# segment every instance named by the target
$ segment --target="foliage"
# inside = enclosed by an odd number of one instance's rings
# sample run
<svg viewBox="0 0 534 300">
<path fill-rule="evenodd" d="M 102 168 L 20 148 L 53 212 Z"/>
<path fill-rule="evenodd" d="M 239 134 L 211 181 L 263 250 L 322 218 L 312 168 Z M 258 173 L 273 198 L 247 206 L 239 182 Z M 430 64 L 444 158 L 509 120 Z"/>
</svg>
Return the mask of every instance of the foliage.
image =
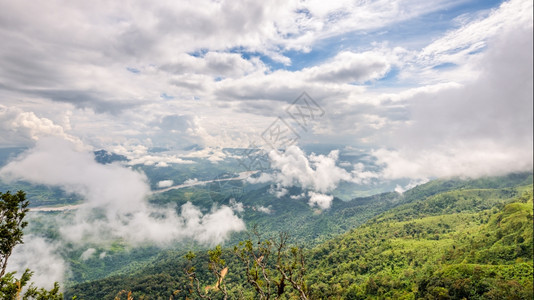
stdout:
<svg viewBox="0 0 534 300">
<path fill-rule="evenodd" d="M 0 194 L 0 274 L 0 278 L 4 276 L 7 266 L 7 262 L 15 246 L 22 243 L 23 228 L 27 226 L 27 222 L 23 221 L 27 211 L 28 211 L 27 207 L 29 203 L 25 198 L 25 194 L 23 191 L 19 191 L 15 194 L 11 194 L 8 190 L 8 192 Z"/>
<path fill-rule="evenodd" d="M 263 235 L 273 236 L 272 232 L 286 226 L 299 234 L 292 239 L 312 246 L 293 252 L 289 246 L 283 257 L 285 263 L 294 267 L 294 274 L 302 274 L 302 285 L 309 299 L 429 299 L 440 298 L 497 299 L 532 298 L 532 176 L 527 174 L 494 178 L 486 178 L 468 181 L 455 179 L 433 181 L 401 194 L 389 193 L 358 199 L 348 202 L 335 201 L 331 209 L 319 215 L 295 212 L 309 208 L 306 203 L 284 199 L 276 203 L 272 202 L 273 214 L 250 220 L 263 220 L 259 226 Z M 205 287 L 224 283 L 229 299 L 259 298 L 261 293 L 275 299 L 282 278 L 277 267 L 276 240 L 249 238 L 232 248 L 215 248 L 216 257 L 200 249 L 189 255 L 190 260 L 184 258 L 184 252 L 170 250 L 163 253 L 145 267 L 126 275 L 114 276 L 73 286 L 68 290 L 67 295 L 77 295 L 84 299 L 111 299 L 122 289 L 131 291 L 134 299 L 168 299 L 172 294 L 175 299 L 192 298 L 190 280 L 183 271 L 193 267 L 201 292 L 206 292 Z M 268 195 L 260 190 L 251 191 L 249 200 L 242 201 L 246 205 L 267 205 Z M 217 257 L 224 261 L 217 270 L 229 269 L 221 282 L 210 268 L 211 261 Z M 286 280 L 283 299 L 299 298 L 299 292 Z M 328 232 L 342 231 L 336 222 L 353 229 L 343 234 L 327 240 Z M 208 289 L 208 295 L 213 299 L 223 299 L 225 294 L 216 289 Z M 306 230 L 316 228 L 318 236 L 312 238 Z M 262 275 L 265 268 L 269 283 Z M 263 229 L 271 217 L 272 224 Z"/>
<path fill-rule="evenodd" d="M 197 296 L 203 299 L 212 299 L 212 293 L 221 293 L 224 299 L 228 299 L 228 294 L 225 282 L 223 281 L 228 271 L 228 267 L 225 267 L 225 261 L 221 258 L 222 254 L 221 246 L 217 246 L 215 249 L 208 251 L 209 261 L 208 268 L 216 278 L 216 283 L 212 286 L 206 286 L 202 291 L 200 281 L 197 276 L 195 267 L 191 266 L 185 270 L 185 272 L 190 281 L 190 286 L 189 293 Z M 190 252 L 186 255 L 186 259 L 191 262 L 196 257 L 194 253 Z"/>
<path fill-rule="evenodd" d="M 507 189 L 461 190 L 446 192 L 398 207 L 372 220 L 361 227 L 313 249 L 311 253 L 312 270 L 307 278 L 312 296 L 316 298 L 347 299 L 391 298 L 422 299 L 506 299 L 518 294 L 517 299 L 532 299 L 532 185 L 526 188 Z"/>
<path fill-rule="evenodd" d="M 247 240 L 239 243 L 239 245 L 234 247 L 234 251 L 241 261 L 245 269 L 247 282 L 253 287 L 256 293 L 256 298 L 263 299 L 279 299 L 287 293 L 286 286 L 288 285 L 293 288 L 294 292 L 298 295 L 299 299 L 308 299 L 308 290 L 304 278 L 306 269 L 303 251 L 303 249 L 298 247 L 288 247 L 287 243 L 288 239 L 287 233 L 280 233 L 278 240 L 269 239 L 262 241 L 259 233 L 255 230 L 253 231 L 257 241 L 254 243 L 252 239 Z"/>
<path fill-rule="evenodd" d="M 24 289 L 30 281 L 33 272 L 28 269 L 23 273 L 20 279 L 15 278 L 14 272 L 9 273 L 5 273 L 7 266 L 7 262 L 12 253 L 14 247 L 19 244 L 23 243 L 23 229 L 28 224 L 23 220 L 28 210 L 27 206 L 30 203 L 26 200 L 26 196 L 23 191 L 19 191 L 15 194 L 11 194 L 9 191 L 5 193 L 0 193 L 0 261 L 1 265 L 0 280 L 0 299 L 25 299 L 48 300 L 58 300 L 63 299 L 63 295 L 59 290 L 59 284 L 56 282 L 50 291 L 42 288 L 38 289 L 32 284 L 26 289 Z"/>
</svg>

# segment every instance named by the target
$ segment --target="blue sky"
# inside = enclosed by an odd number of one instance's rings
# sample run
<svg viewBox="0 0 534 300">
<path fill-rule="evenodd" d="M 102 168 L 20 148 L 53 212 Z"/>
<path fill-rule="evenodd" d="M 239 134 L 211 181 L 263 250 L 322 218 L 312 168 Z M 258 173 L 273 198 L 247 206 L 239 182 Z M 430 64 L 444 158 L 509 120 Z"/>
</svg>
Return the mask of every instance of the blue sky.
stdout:
<svg viewBox="0 0 534 300">
<path fill-rule="evenodd" d="M 394 25 L 366 32 L 352 32 L 318 41 L 314 44 L 313 48 L 310 52 L 304 53 L 301 51 L 292 51 L 282 52 L 291 59 L 291 65 L 287 66 L 283 64 L 274 62 L 266 56 L 260 56 L 265 63 L 270 65 L 272 69 L 285 69 L 293 71 L 299 70 L 303 68 L 315 65 L 335 55 L 338 51 L 350 49 L 351 50 L 366 50 L 372 48 L 371 43 L 378 43 L 387 42 L 410 49 L 415 50 L 425 46 L 428 41 L 445 33 L 450 30 L 456 29 L 459 25 L 455 24 L 454 19 L 463 15 L 467 16 L 475 14 L 487 14 L 489 10 L 497 8 L 503 1 L 459 1 L 456 4 L 448 8 L 424 14 L 415 18 L 399 22 Z M 245 57 L 253 54 L 244 52 Z"/>
</svg>

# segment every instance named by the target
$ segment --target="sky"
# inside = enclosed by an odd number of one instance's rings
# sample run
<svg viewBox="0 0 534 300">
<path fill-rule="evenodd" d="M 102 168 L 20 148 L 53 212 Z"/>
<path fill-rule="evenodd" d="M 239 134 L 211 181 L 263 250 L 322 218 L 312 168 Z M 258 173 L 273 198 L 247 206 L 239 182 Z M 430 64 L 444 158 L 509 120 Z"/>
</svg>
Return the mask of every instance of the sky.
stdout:
<svg viewBox="0 0 534 300">
<path fill-rule="evenodd" d="M 461 175 L 476 176 L 532 169 L 532 33 L 533 29 L 532 0 L 488 1 L 463 0 L 441 1 L 390 0 L 386 1 L 101 1 L 94 2 L 62 1 L 3 1 L 0 13 L 0 108 L 0 143 L 1 147 L 32 146 L 43 137 L 54 136 L 75 143 L 81 149 L 104 149 L 125 155 L 139 163 L 185 163 L 187 155 L 218 159 L 225 156 L 219 150 L 226 147 L 269 146 L 273 128 L 289 130 L 296 145 L 339 145 L 340 150 L 357 150 L 372 154 L 385 168 L 383 176 L 389 178 L 418 178 Z M 149 150 L 162 147 L 176 152 L 193 146 L 194 152 L 156 157 Z M 294 114 L 303 102 L 296 102 L 304 91 L 307 101 L 307 117 Z"/>
</svg>

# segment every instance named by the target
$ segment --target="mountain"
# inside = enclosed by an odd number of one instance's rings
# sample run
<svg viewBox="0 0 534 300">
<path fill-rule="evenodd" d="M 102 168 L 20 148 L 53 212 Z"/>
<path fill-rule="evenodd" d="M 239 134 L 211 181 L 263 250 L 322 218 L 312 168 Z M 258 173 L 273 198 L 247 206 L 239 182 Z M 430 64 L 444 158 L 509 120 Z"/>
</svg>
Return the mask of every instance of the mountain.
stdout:
<svg viewBox="0 0 534 300">
<path fill-rule="evenodd" d="M 102 150 L 97 150 L 92 153 L 94 153 L 95 159 L 98 163 L 104 164 L 108 164 L 117 161 L 128 161 L 128 157 L 114 153 L 101 149 Z"/>
<path fill-rule="evenodd" d="M 265 237 L 285 229 L 293 235 L 292 242 L 304 246 L 307 265 L 306 280 L 312 299 L 366 299 L 371 298 L 422 299 L 532 299 L 532 174 L 512 174 L 507 176 L 467 180 L 454 179 L 432 181 L 401 194 L 387 193 L 345 202 L 336 199 L 330 210 L 317 214 L 304 202 L 291 199 L 268 200 L 265 187 L 248 192 L 241 200 L 244 205 L 271 205 L 272 213 L 243 216 L 248 224 L 254 222 Z M 137 269 L 129 268 L 128 273 L 72 285 L 65 290 L 68 296 L 76 295 L 83 299 L 112 299 L 121 289 L 132 291 L 135 299 L 144 296 L 150 299 L 167 299 L 174 291 L 180 290 L 176 296 L 185 297 L 188 279 L 184 272 L 189 263 L 183 258 L 185 250 L 167 250 Z M 226 278 L 229 290 L 234 293 L 247 286 L 242 265 L 230 248 L 225 248 L 222 253 L 230 270 Z M 203 284 L 211 284 L 207 267 L 208 257 L 203 250 L 197 250 L 198 272 Z"/>
<path fill-rule="evenodd" d="M 480 299 L 505 299 L 511 291 L 520 299 L 532 298 L 532 185 L 513 188 L 481 189 L 464 189 L 448 191 L 395 208 L 371 220 L 362 226 L 312 249 L 310 262 L 312 271 L 309 282 L 312 295 L 318 298 L 335 298 L 356 299 L 379 298 Z"/>
</svg>

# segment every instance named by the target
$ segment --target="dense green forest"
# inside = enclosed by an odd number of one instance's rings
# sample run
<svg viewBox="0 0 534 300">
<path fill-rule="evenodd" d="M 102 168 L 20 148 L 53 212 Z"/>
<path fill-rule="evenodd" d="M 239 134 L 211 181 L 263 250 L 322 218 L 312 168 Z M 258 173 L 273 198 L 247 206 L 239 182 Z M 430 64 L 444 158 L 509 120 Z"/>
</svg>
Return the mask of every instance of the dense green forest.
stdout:
<svg viewBox="0 0 534 300">
<path fill-rule="evenodd" d="M 401 194 L 388 193 L 346 202 L 336 201 L 331 209 L 320 214 L 296 215 L 289 221 L 275 218 L 272 222 L 285 224 L 278 227 L 258 216 L 254 219 L 262 237 L 238 235 L 223 248 L 219 248 L 218 263 L 214 265 L 214 251 L 199 250 L 187 260 L 185 251 L 166 250 L 148 263 L 122 274 L 76 284 L 66 288 L 67 298 L 76 295 L 80 299 L 113 299 L 121 291 L 131 291 L 134 299 L 170 299 L 199 298 L 199 292 L 191 285 L 193 277 L 198 280 L 198 287 L 214 299 L 223 298 L 222 286 L 230 298 L 258 298 L 258 292 L 251 282 L 251 270 L 247 271 L 243 254 L 260 253 L 265 260 L 252 260 L 253 266 L 263 265 L 273 285 L 284 283 L 276 266 L 293 268 L 295 276 L 301 274 L 302 286 L 308 299 L 529 299 L 533 297 L 532 174 L 513 174 L 503 177 L 484 178 L 475 180 L 435 180 Z M 277 232 L 285 229 L 292 236 L 277 259 L 275 252 L 277 241 Z M 281 299 L 299 298 L 299 291 L 286 281 Z M 217 278 L 224 266 L 228 268 L 219 289 L 205 290 L 206 285 L 219 286 Z M 261 202 L 262 190 L 258 188 L 255 205 Z M 266 279 L 260 282 L 264 290 L 268 284 Z M 275 299 L 277 289 L 273 288 L 270 292 Z M 237 239 L 252 241 L 238 244 Z M 303 265 L 296 259 L 302 254 Z M 277 203 L 272 203 L 275 212 Z"/>
<path fill-rule="evenodd" d="M 451 190 L 475 188 L 497 187 L 504 188 L 531 184 L 532 178 L 528 172 L 495 178 L 486 178 L 468 181 L 456 179 L 436 180 L 407 191 L 402 195 L 395 192 L 385 193 L 367 197 L 356 198 L 350 201 L 345 201 L 335 198 L 330 209 L 323 211 L 309 206 L 306 199 L 291 199 L 289 195 L 278 198 L 269 191 L 269 186 L 247 186 L 237 200 L 246 208 L 240 215 L 246 223 L 248 228 L 256 225 L 265 237 L 272 237 L 283 231 L 289 233 L 290 241 L 310 248 L 359 226 L 374 217 L 398 206 Z M 138 270 L 144 266 L 156 264 L 160 259 L 161 250 L 151 245 L 133 248 L 118 239 L 111 246 L 89 245 L 97 250 L 97 254 L 107 253 L 104 259 L 96 257 L 86 260 L 79 259 L 85 248 L 70 247 L 63 252 L 69 257 L 69 283 L 74 284 L 94 280 L 113 275 L 129 274 Z M 230 198 L 236 196 L 222 192 L 215 192 L 211 186 L 199 186 L 192 188 L 178 189 L 155 195 L 149 201 L 154 205 L 163 205 L 174 204 L 178 207 L 188 201 L 199 207 L 209 210 L 214 204 L 229 204 Z M 58 228 L 46 221 L 50 219 L 49 215 L 41 214 L 31 220 L 29 231 L 44 235 L 53 240 L 58 239 Z M 182 256 L 188 251 L 203 251 L 207 248 L 192 241 L 185 240 L 170 247 Z M 248 238 L 248 232 L 239 232 L 231 235 L 225 246 L 230 247 Z M 260 206 L 269 207 L 271 213 L 265 213 L 255 209 Z M 298 188 L 291 188 L 290 193 L 294 195 L 303 192 Z M 242 186 L 242 181 L 234 181 L 229 186 Z"/>
</svg>

